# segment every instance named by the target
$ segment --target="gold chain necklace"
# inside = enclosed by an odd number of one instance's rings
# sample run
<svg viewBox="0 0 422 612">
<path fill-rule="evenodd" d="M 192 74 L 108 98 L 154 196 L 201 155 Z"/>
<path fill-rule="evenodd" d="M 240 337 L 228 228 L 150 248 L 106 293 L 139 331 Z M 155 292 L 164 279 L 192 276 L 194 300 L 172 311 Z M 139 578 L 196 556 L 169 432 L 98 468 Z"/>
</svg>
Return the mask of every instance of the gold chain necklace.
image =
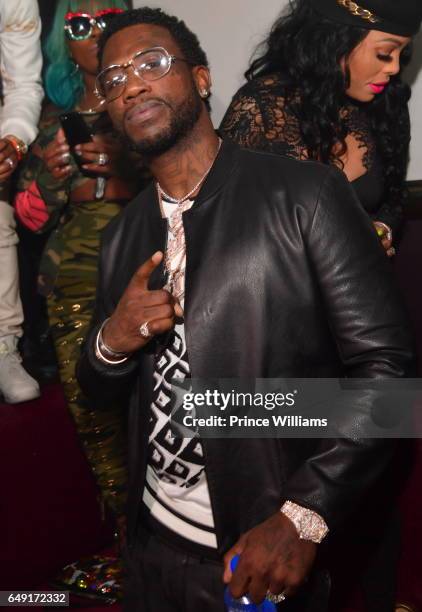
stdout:
<svg viewBox="0 0 422 612">
<path fill-rule="evenodd" d="M 215 161 L 223 141 L 219 138 L 218 146 L 214 157 L 210 165 L 197 184 L 189 192 L 179 199 L 174 198 L 166 193 L 161 187 L 157 181 L 156 185 L 160 208 L 163 212 L 162 198 L 176 205 L 176 210 L 169 216 L 169 223 L 173 237 L 166 249 L 164 260 L 164 267 L 166 274 L 166 282 L 165 287 L 179 302 L 183 300 L 184 296 L 184 280 L 186 260 L 186 245 L 183 224 L 182 215 L 192 204 L 189 199 L 206 179 Z M 178 256 L 178 263 L 173 270 L 171 266 L 171 262 Z"/>
</svg>

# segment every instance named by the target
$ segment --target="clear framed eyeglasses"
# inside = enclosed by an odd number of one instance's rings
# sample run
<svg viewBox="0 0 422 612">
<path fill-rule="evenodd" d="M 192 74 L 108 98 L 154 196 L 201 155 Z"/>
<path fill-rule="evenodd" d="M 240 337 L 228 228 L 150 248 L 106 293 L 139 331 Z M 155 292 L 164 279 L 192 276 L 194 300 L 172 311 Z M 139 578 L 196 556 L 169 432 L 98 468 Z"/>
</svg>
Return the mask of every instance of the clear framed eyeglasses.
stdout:
<svg viewBox="0 0 422 612">
<path fill-rule="evenodd" d="M 154 81 L 162 78 L 170 71 L 172 64 L 178 61 L 189 63 L 187 60 L 169 54 L 165 48 L 161 47 L 155 47 L 136 53 L 129 61 L 124 64 L 118 64 L 109 66 L 100 72 L 96 79 L 96 85 L 95 92 L 97 96 L 110 102 L 122 95 L 126 87 L 128 76 L 127 70 L 131 66 L 136 76 L 146 81 Z"/>
</svg>

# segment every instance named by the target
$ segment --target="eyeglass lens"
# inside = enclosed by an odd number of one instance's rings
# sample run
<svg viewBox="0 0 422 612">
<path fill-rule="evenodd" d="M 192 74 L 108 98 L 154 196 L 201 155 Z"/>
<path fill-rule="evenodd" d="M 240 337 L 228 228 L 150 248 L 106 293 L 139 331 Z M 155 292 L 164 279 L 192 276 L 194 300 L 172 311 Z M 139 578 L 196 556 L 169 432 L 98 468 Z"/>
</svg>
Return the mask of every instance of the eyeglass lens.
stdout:
<svg viewBox="0 0 422 612">
<path fill-rule="evenodd" d="M 90 17 L 86 16 L 74 16 L 67 22 L 70 28 L 70 36 L 75 40 L 82 40 L 88 38 L 92 33 L 92 22 Z M 101 30 L 105 30 L 112 20 L 116 15 L 115 13 L 111 13 L 95 17 L 94 19 L 97 25 Z"/>
<path fill-rule="evenodd" d="M 103 30 L 107 28 L 111 21 L 116 17 L 116 13 L 111 13 L 109 14 L 105 14 L 101 16 L 95 18 L 97 24 L 99 28 Z"/>
<path fill-rule="evenodd" d="M 92 29 L 89 17 L 77 16 L 79 17 L 72 17 L 68 22 L 70 29 L 70 33 L 72 37 L 76 39 L 80 39 L 87 38 L 91 33 L 91 29 Z"/>
<path fill-rule="evenodd" d="M 136 75 L 147 81 L 152 81 L 160 79 L 169 71 L 171 63 L 171 57 L 160 50 L 150 50 L 152 51 L 143 52 L 134 56 L 132 60 L 131 64 Z M 121 95 L 125 89 L 127 78 L 127 69 L 119 66 L 107 69 L 98 76 L 99 93 L 108 100 L 114 100 Z"/>
</svg>

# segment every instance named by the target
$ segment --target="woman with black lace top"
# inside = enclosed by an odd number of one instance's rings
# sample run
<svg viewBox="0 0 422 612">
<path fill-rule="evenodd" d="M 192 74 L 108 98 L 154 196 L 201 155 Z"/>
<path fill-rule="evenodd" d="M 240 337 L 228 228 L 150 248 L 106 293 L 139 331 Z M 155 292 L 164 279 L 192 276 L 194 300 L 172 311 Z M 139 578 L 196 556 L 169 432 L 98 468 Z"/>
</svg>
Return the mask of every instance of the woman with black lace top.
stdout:
<svg viewBox="0 0 422 612">
<path fill-rule="evenodd" d="M 409 88 L 400 79 L 401 67 L 409 62 L 411 37 L 418 31 L 422 15 L 422 2 L 418 0 L 362 0 L 357 4 L 348 0 L 294 0 L 289 3 L 289 10 L 276 21 L 264 45 L 264 53 L 254 60 L 245 75 L 248 81 L 235 95 L 221 125 L 221 134 L 246 147 L 291 156 L 301 160 L 311 159 L 336 165 L 346 174 L 363 206 L 371 217 L 387 254 L 394 255 L 393 240 L 401 224 L 405 191 L 404 184 L 410 137 L 410 128 L 407 103 L 410 96 Z"/>
</svg>

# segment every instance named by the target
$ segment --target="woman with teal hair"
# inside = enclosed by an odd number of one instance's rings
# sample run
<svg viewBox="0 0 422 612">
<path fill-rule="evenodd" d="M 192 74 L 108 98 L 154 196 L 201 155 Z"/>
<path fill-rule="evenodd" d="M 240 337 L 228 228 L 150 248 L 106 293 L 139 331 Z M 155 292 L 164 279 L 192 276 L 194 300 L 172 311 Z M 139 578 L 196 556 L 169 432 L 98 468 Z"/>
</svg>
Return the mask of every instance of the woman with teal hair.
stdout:
<svg viewBox="0 0 422 612">
<path fill-rule="evenodd" d="M 74 26 L 70 25 L 66 33 L 72 32 L 72 28 L 76 28 L 76 41 L 83 41 L 87 28 L 82 19 L 77 20 L 78 13 L 85 12 L 88 16 L 103 13 L 102 19 L 97 22 L 97 27 L 106 27 L 107 22 L 118 12 L 128 9 L 124 0 L 87 1 L 73 0 L 59 0 L 57 6 L 51 31 L 47 39 L 44 50 L 47 64 L 45 72 L 45 90 L 50 100 L 59 107 L 65 110 L 73 109 L 78 103 L 86 90 L 84 80 L 86 76 L 78 69 L 72 56 L 68 41 L 70 37 L 65 38 L 63 27 L 67 15 L 73 15 Z"/>
<path fill-rule="evenodd" d="M 128 168 L 139 174 L 133 161 L 128 159 L 120 143 L 112 136 L 112 126 L 103 106 L 95 94 L 95 78 L 98 70 L 97 39 L 116 14 L 128 8 L 123 0 L 59 0 L 51 32 L 46 41 L 45 89 L 52 103 L 46 106 L 41 121 L 39 135 L 22 170 L 16 200 L 16 212 L 22 223 L 34 232 L 51 231 L 42 260 L 39 278 L 40 292 L 47 296 L 49 318 L 65 395 L 79 434 L 81 442 L 101 490 L 103 499 L 119 518 L 123 513 L 126 488 L 125 439 L 119 407 L 112 405 L 93 411 L 74 378 L 74 366 L 93 310 L 97 273 L 100 232 L 139 189 L 133 176 L 128 175 Z M 75 111 L 84 121 L 93 138 L 90 142 L 71 148 L 60 125 L 59 115 L 65 111 Z"/>
</svg>

